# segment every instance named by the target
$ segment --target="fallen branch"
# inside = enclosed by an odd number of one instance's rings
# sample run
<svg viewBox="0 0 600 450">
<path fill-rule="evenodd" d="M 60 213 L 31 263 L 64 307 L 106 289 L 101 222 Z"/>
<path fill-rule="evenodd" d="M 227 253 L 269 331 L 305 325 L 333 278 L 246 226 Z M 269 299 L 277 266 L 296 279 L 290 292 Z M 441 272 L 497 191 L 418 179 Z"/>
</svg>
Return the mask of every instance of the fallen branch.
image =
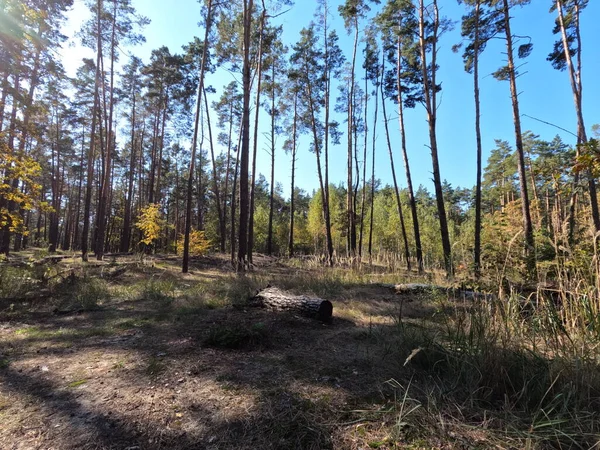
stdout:
<svg viewBox="0 0 600 450">
<path fill-rule="evenodd" d="M 398 284 L 378 283 L 377 285 L 387 289 L 392 289 L 397 295 L 412 295 L 431 294 L 435 292 L 441 292 L 459 299 L 463 298 L 470 300 L 490 300 L 496 297 L 493 295 L 475 291 L 442 286 L 430 284 L 414 283 Z"/>
</svg>

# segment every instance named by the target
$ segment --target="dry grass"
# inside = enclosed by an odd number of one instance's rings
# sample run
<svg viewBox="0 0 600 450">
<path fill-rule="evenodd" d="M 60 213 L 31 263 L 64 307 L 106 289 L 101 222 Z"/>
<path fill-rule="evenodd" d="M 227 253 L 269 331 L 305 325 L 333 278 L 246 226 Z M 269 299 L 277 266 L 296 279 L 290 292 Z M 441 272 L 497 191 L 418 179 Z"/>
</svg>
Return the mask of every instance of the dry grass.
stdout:
<svg viewBox="0 0 600 450">
<path fill-rule="evenodd" d="M 0 448 L 145 448 L 268 449 L 583 448 L 597 446 L 600 433 L 597 414 L 600 403 L 600 359 L 592 313 L 596 311 L 590 287 L 579 311 L 568 296 L 563 303 L 535 296 L 526 301 L 519 297 L 476 303 L 438 293 L 409 297 L 398 296 L 380 284 L 414 280 L 413 274 L 373 267 L 323 269 L 312 262 L 282 261 L 258 257 L 254 272 L 241 277 L 230 272 L 224 259 L 201 260 L 190 275 L 179 275 L 176 261 L 158 258 L 143 264 L 131 260 L 125 274 L 117 278 L 100 278 L 105 267 L 83 267 L 74 287 L 54 285 L 55 296 L 44 302 L 0 306 L 0 315 L 6 320 L 0 329 Z M 332 300 L 335 320 L 331 326 L 290 314 L 276 314 L 244 306 L 246 298 L 267 284 Z M 85 288 L 77 287 L 84 276 L 93 281 Z"/>
</svg>

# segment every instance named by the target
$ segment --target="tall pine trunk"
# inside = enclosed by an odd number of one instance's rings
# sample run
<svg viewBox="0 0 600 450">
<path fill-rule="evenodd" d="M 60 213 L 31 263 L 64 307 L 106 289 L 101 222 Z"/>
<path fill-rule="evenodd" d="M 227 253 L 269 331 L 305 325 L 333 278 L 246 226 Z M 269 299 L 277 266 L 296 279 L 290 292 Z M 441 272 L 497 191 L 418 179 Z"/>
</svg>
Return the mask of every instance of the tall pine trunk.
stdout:
<svg viewBox="0 0 600 450">
<path fill-rule="evenodd" d="M 204 90 L 204 99 L 206 114 L 209 136 L 209 145 L 211 156 L 213 179 L 213 189 L 217 211 L 219 226 L 219 236 L 221 252 L 225 252 L 226 230 L 223 214 L 223 211 L 221 201 L 221 194 L 219 186 L 215 156 L 214 147 L 210 117 L 210 111 L 206 94 Z"/>
<path fill-rule="evenodd" d="M 431 26 L 433 35 L 428 38 L 425 34 L 425 13 L 424 0 L 420 0 L 419 17 L 419 45 L 421 60 L 421 67 L 423 82 L 423 91 L 428 124 L 431 155 L 432 157 L 433 177 L 440 227 L 445 269 L 448 277 L 453 276 L 453 266 L 447 219 L 444 202 L 438 155 L 436 130 L 437 110 L 437 85 L 436 81 L 437 63 L 437 46 L 439 27 L 439 12 L 436 0 L 432 4 L 434 12 L 433 22 Z M 427 52 L 429 45 L 431 49 L 431 65 L 427 65 Z"/>
<path fill-rule="evenodd" d="M 476 182 L 475 205 L 475 215 L 474 248 L 473 253 L 474 259 L 474 273 L 476 278 L 479 278 L 481 274 L 481 227 L 482 179 L 482 142 L 480 124 L 480 100 L 479 77 L 480 29 L 480 0 L 477 0 L 475 7 L 475 33 L 474 44 L 473 67 L 474 94 L 475 108 L 476 153 Z"/>
<path fill-rule="evenodd" d="M 189 170 L 187 183 L 186 204 L 186 212 L 184 238 L 184 245 L 182 267 L 182 272 L 186 274 L 189 270 L 190 234 L 191 230 L 192 214 L 193 188 L 197 142 L 202 102 L 202 96 L 204 88 L 204 78 L 206 67 L 206 61 L 208 54 L 208 49 L 210 30 L 212 23 L 212 0 L 208 0 L 206 16 L 206 26 L 203 46 L 202 57 L 199 74 L 199 81 L 195 116 L 194 129 Z"/>
<path fill-rule="evenodd" d="M 291 185 L 290 208 L 290 224 L 288 246 L 288 254 L 291 258 L 294 254 L 294 236 L 295 202 L 295 176 L 296 158 L 297 136 L 297 123 L 298 117 L 297 113 L 298 101 L 298 92 L 294 91 L 294 106 L 292 132 L 292 141 L 291 158 L 292 162 L 291 173 Z"/>
<path fill-rule="evenodd" d="M 97 229 L 95 250 L 96 260 L 103 260 L 107 217 L 109 206 L 109 193 L 111 186 L 112 151 L 113 143 L 112 135 L 113 125 L 114 101 L 114 65 L 116 53 L 116 35 L 118 2 L 115 0 L 113 10 L 111 38 L 111 55 L 110 78 L 110 89 L 108 123 L 106 139 L 106 146 L 103 171 L 104 176 L 100 187 L 99 202 L 97 216 Z M 99 7 L 99 13 L 103 10 Z"/>
<path fill-rule="evenodd" d="M 558 22 L 560 29 L 566 65 L 570 80 L 577 119 L 577 157 L 580 153 L 580 146 L 587 142 L 587 135 L 583 116 L 582 101 L 581 60 L 580 10 L 578 2 L 574 4 L 574 19 L 575 32 L 574 36 L 575 40 L 577 61 L 577 68 L 574 66 L 570 49 L 563 8 L 563 0 L 556 0 L 556 5 L 558 16 Z M 596 185 L 595 180 L 588 170 L 586 174 L 588 182 L 591 204 L 592 218 L 594 226 L 596 232 L 600 231 L 600 213 L 598 207 L 598 202 Z M 570 244 L 574 242 L 576 204 L 577 192 L 576 187 L 579 180 L 579 173 L 575 172 L 574 187 L 573 192 L 569 206 L 569 218 L 568 239 Z"/>
<path fill-rule="evenodd" d="M 100 99 L 99 95 L 100 85 L 100 64 L 102 57 L 102 45 L 100 27 L 102 0 L 97 0 L 97 49 L 95 73 L 94 102 L 92 112 L 92 120 L 90 138 L 90 147 L 88 152 L 87 165 L 87 172 L 84 211 L 84 221 L 82 233 L 81 243 L 82 261 L 88 261 L 88 254 L 91 205 L 94 173 L 96 130 L 97 120 L 100 119 L 99 115 Z"/>
<path fill-rule="evenodd" d="M 250 142 L 250 105 L 251 83 L 251 66 L 249 50 L 250 50 L 251 38 L 252 15 L 254 2 L 251 0 L 244 0 L 244 14 L 243 19 L 244 23 L 243 50 L 243 101 L 242 124 L 242 134 L 240 164 L 240 203 L 237 264 L 236 263 L 237 270 L 244 271 L 248 262 L 247 258 L 248 254 L 248 230 L 249 204 L 249 164 Z"/>
<path fill-rule="evenodd" d="M 514 64 L 513 47 L 513 38 L 510 26 L 510 10 L 508 0 L 503 0 L 504 25 L 506 37 L 506 43 L 508 63 L 508 72 L 513 112 L 513 118 L 515 133 L 518 166 L 519 182 L 523 220 L 523 225 L 525 240 L 525 258 L 526 268 L 529 277 L 534 278 L 536 275 L 536 267 L 535 246 L 532 221 L 530 211 L 530 203 L 528 194 L 525 164 L 525 158 L 520 117 L 518 97 L 518 92 L 516 82 L 516 69 Z"/>
<path fill-rule="evenodd" d="M 275 88 L 275 64 L 273 60 L 272 67 L 271 81 L 273 84 L 271 94 L 271 177 L 270 186 L 269 209 L 268 229 L 267 238 L 267 254 L 270 256 L 273 252 L 273 226 L 274 204 L 275 171 L 275 97 L 276 93 Z"/>
<path fill-rule="evenodd" d="M 409 198 L 409 203 L 411 211 L 414 239 L 415 237 L 415 246 L 418 272 L 421 273 L 424 271 L 422 247 L 420 233 L 420 228 L 417 210 L 416 200 L 414 194 L 411 171 L 408 156 L 406 138 L 406 132 L 404 120 L 404 109 L 401 78 L 402 62 L 402 49 L 400 39 L 398 39 L 397 46 L 397 65 L 396 70 L 397 92 L 398 116 L 398 120 L 401 137 L 401 147 L 407 183 L 407 190 Z"/>
<path fill-rule="evenodd" d="M 256 76 L 257 78 L 257 86 L 254 124 L 253 147 L 250 200 L 249 211 L 248 236 L 248 244 L 247 253 L 248 263 L 252 265 L 252 256 L 254 248 L 254 221 L 255 199 L 256 177 L 256 164 L 258 149 L 258 130 L 260 111 L 260 103 L 262 79 L 263 53 L 263 36 L 266 13 L 264 8 L 261 15 L 260 24 L 258 50 L 258 64 Z"/>
<path fill-rule="evenodd" d="M 407 270 L 411 270 L 410 252 L 402 208 L 397 181 L 391 143 L 387 115 L 383 82 L 381 86 L 382 105 L 383 119 L 386 137 L 387 146 L 390 160 L 390 165 L 391 169 L 398 215 L 401 227 L 402 238 L 403 240 L 405 257 L 407 266 Z"/>
</svg>

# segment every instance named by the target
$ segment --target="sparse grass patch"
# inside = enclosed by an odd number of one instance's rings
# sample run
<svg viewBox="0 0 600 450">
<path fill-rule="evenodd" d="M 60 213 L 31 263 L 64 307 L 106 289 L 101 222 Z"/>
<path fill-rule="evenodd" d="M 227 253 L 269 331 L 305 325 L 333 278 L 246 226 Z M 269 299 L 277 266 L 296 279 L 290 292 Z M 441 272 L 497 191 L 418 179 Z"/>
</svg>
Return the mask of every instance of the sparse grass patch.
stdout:
<svg viewBox="0 0 600 450">
<path fill-rule="evenodd" d="M 223 277 L 217 280 L 211 281 L 207 288 L 206 292 L 207 298 L 213 299 L 217 304 L 245 305 L 249 297 L 253 296 L 257 290 L 266 286 L 267 282 L 262 278 L 252 274 L 247 275 L 235 275 Z"/>
<path fill-rule="evenodd" d="M 68 307 L 74 309 L 81 309 L 85 311 L 92 310 L 105 303 L 112 297 L 105 281 L 96 277 L 84 276 L 75 282 L 74 286 L 70 287 L 68 292 L 65 292 L 66 297 L 63 303 L 62 307 Z"/>
<path fill-rule="evenodd" d="M 176 285 L 174 281 L 170 280 L 153 280 L 144 285 L 140 294 L 141 298 L 157 303 L 161 307 L 166 308 L 170 307 L 176 295 Z"/>
<path fill-rule="evenodd" d="M 88 380 L 86 379 L 79 379 L 81 380 L 76 380 L 71 382 L 66 386 L 70 388 L 75 388 L 82 385 L 86 384 Z"/>
<path fill-rule="evenodd" d="M 33 267 L 27 268 L 4 266 L 0 266 L 0 298 L 20 298 L 33 291 L 39 288 L 40 280 L 39 275 Z"/>
</svg>

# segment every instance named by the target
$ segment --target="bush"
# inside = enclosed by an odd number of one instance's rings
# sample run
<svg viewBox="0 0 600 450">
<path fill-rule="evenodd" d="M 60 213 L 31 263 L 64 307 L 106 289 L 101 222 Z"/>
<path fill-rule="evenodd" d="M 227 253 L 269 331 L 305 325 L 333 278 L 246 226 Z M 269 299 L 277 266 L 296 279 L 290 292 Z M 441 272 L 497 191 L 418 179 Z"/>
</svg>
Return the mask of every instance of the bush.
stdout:
<svg viewBox="0 0 600 450">
<path fill-rule="evenodd" d="M 75 283 L 74 296 L 74 301 L 76 306 L 85 310 L 93 309 L 104 302 L 110 299 L 110 294 L 106 285 L 103 281 L 96 278 L 88 277 L 84 277 Z"/>
<path fill-rule="evenodd" d="M 9 298 L 22 297 L 33 290 L 38 288 L 40 281 L 32 269 L 25 268 L 5 267 L 0 267 L 0 298 Z"/>
<path fill-rule="evenodd" d="M 206 237 L 204 231 L 192 230 L 190 233 L 190 249 L 189 247 L 190 256 L 202 256 L 209 252 L 211 242 Z M 184 235 L 180 235 L 180 238 L 177 244 L 177 254 L 182 256 L 184 249 Z"/>
</svg>

